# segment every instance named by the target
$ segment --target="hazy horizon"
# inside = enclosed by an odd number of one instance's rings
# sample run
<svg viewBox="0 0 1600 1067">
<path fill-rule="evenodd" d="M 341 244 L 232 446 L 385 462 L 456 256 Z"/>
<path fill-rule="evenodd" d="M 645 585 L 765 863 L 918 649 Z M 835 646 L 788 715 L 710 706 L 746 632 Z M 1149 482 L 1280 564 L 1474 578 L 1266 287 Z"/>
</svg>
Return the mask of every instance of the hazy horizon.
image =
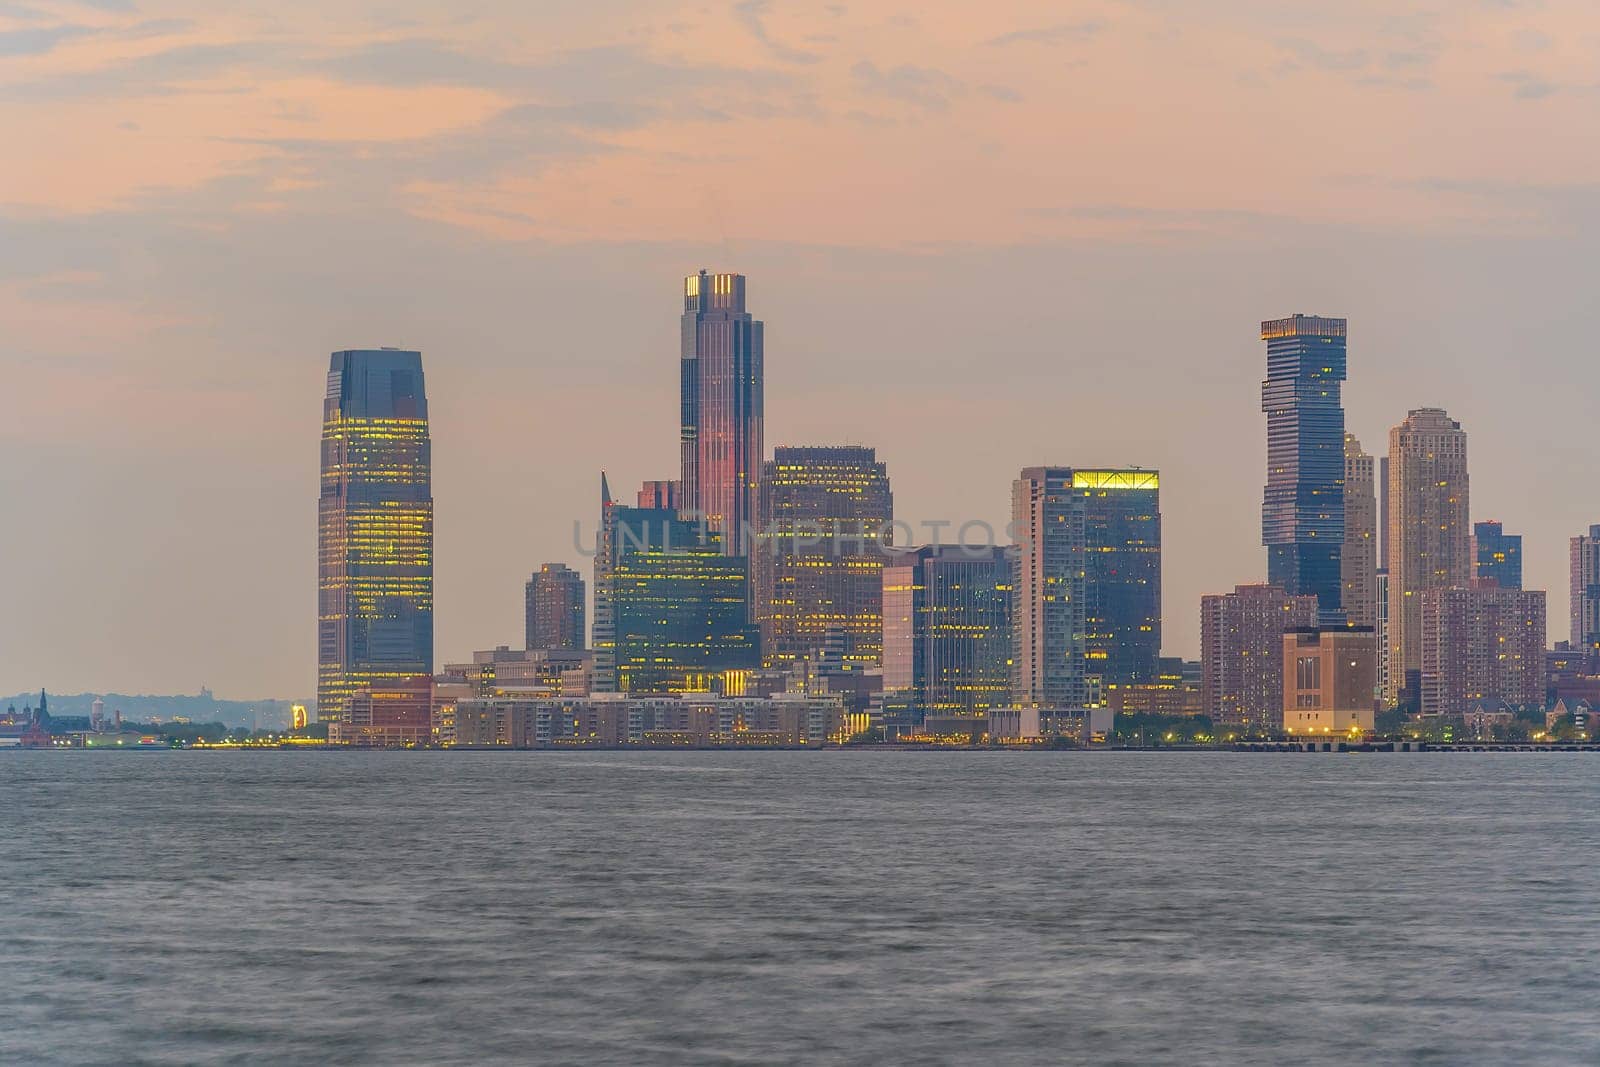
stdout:
<svg viewBox="0 0 1600 1067">
<path fill-rule="evenodd" d="M 483 6 L 471 14 L 433 2 L 215 9 L 198 3 L 27 3 L 0 9 L 0 122 L 22 150 L 0 176 L 0 373 L 7 400 L 0 453 L 0 689 L 304 698 L 315 690 L 317 440 L 329 352 L 384 345 L 421 349 L 430 397 L 436 516 L 436 664 L 522 639 L 522 582 L 542 561 L 589 567 L 572 546 L 574 520 L 593 533 L 601 469 L 624 500 L 642 479 L 677 477 L 680 277 L 701 267 L 747 274 L 750 311 L 766 322 L 766 445 L 860 443 L 879 449 L 903 519 L 1006 522 L 1011 482 L 1023 465 L 1138 465 L 1162 470 L 1165 654 L 1196 656 L 1200 596 L 1266 577 L 1259 518 L 1266 459 L 1258 321 L 1301 312 L 1349 319 L 1348 427 L 1375 456 L 1410 407 L 1444 406 L 1469 434 L 1472 515 L 1524 536 L 1526 587 L 1548 590 L 1551 639 L 1567 636 L 1567 539 L 1600 519 L 1588 425 L 1600 376 L 1592 260 L 1600 213 L 1600 82 L 1592 70 L 1600 12 L 1579 2 L 1293 5 L 1244 0 L 1196 9 L 1167 2 L 809 5 L 754 0 L 706 6 L 651 0 Z"/>
</svg>

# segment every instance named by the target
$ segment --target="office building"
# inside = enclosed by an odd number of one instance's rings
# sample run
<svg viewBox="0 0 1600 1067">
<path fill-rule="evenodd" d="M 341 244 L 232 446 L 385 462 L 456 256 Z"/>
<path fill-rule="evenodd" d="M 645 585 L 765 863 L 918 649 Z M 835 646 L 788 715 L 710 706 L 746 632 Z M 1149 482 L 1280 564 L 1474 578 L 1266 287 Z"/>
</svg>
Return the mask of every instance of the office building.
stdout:
<svg viewBox="0 0 1600 1067">
<path fill-rule="evenodd" d="M 643 482 L 637 496 L 637 507 L 642 508 L 665 509 L 680 509 L 680 483 L 675 480 L 649 480 Z"/>
<path fill-rule="evenodd" d="M 891 537 L 893 502 L 887 470 L 870 447 L 838 446 L 834 447 L 779 447 L 763 466 L 760 497 L 760 533 L 754 557 L 756 617 L 761 630 L 763 660 L 767 667 L 784 667 L 812 655 L 833 639 L 845 663 L 877 667 L 882 658 L 882 571 Z"/>
<path fill-rule="evenodd" d="M 1158 471 L 1137 469 L 1079 469 L 1063 467 L 1025 468 L 1013 485 L 1013 529 L 1018 540 L 1017 577 L 1014 590 L 1012 696 L 1017 705 L 1078 707 L 1103 703 L 1106 685 L 1144 683 L 1156 678 L 1161 639 L 1161 531 Z"/>
<path fill-rule="evenodd" d="M 1316 595 L 1324 623 L 1341 623 L 1342 550 L 1345 534 L 1344 472 L 1345 424 L 1340 385 L 1346 378 L 1346 319 L 1295 314 L 1287 318 L 1261 322 L 1260 337 L 1267 345 L 1267 376 L 1262 386 L 1262 407 L 1267 416 L 1268 471 L 1263 500 L 1263 539 L 1268 551 L 1268 582 L 1293 595 Z"/>
<path fill-rule="evenodd" d="M 1474 524 L 1471 550 L 1475 565 L 1477 578 L 1493 580 L 1504 589 L 1521 589 L 1523 581 L 1522 572 L 1522 536 L 1505 533 L 1499 521 L 1482 521 Z"/>
<path fill-rule="evenodd" d="M 1282 635 L 1283 678 L 1282 729 L 1290 735 L 1361 735 L 1374 731 L 1377 671 L 1375 634 L 1367 627 L 1294 629 Z"/>
<path fill-rule="evenodd" d="M 1321 608 L 1315 595 L 1291 596 L 1272 584 L 1240 585 L 1232 593 L 1203 596 L 1201 605 L 1202 681 L 1202 703 L 1205 714 L 1218 724 L 1237 727 L 1248 732 L 1269 733 L 1281 728 L 1283 693 L 1283 636 L 1287 631 L 1316 627 Z"/>
<path fill-rule="evenodd" d="M 1009 619 L 1015 551 L 1004 548 L 935 544 L 898 553 L 885 564 L 882 574 L 883 622 L 883 690 L 910 704 L 913 722 L 929 714 L 974 714 L 1009 704 L 1011 639 Z"/>
<path fill-rule="evenodd" d="M 1570 538 L 1570 643 L 1574 651 L 1581 651 L 1588 655 L 1600 651 L 1600 525 L 1591 525 L 1586 534 Z"/>
<path fill-rule="evenodd" d="M 679 507 L 695 513 L 718 535 L 725 555 L 748 555 L 747 533 L 757 520 L 757 493 L 763 455 L 763 324 L 746 310 L 746 278 L 740 274 L 700 272 L 686 277 L 681 325 L 681 478 Z"/>
<path fill-rule="evenodd" d="M 1375 628 L 1377 620 L 1376 591 L 1378 564 L 1377 507 L 1374 458 L 1362 450 L 1360 443 L 1354 435 L 1346 433 L 1344 456 L 1344 497 L 1345 521 L 1341 560 L 1342 585 L 1341 604 L 1347 622 L 1352 626 Z"/>
<path fill-rule="evenodd" d="M 339 721 L 351 695 L 358 689 L 433 673 L 433 510 L 428 412 L 420 352 L 392 349 L 333 352 L 325 396 L 321 448 L 321 487 L 319 503 L 318 628 L 318 719 Z"/>
<path fill-rule="evenodd" d="M 546 563 L 535 573 L 525 585 L 525 648 L 530 649 L 556 649 L 577 650 L 587 647 L 586 608 L 586 588 L 582 576 L 564 564 Z"/>
<path fill-rule="evenodd" d="M 1502 588 L 1490 581 L 1480 580 L 1467 587 L 1426 589 L 1421 594 L 1421 712 L 1426 715 L 1461 715 L 1479 705 L 1504 703 L 1516 707 L 1543 709 L 1546 695 L 1546 597 L 1544 592 Z"/>
<path fill-rule="evenodd" d="M 1467 436 L 1443 409 L 1424 408 L 1411 411 L 1404 422 L 1390 430 L 1389 541 L 1388 578 L 1390 608 L 1388 622 L 1389 657 L 1387 703 L 1416 700 L 1422 662 L 1422 594 L 1431 589 L 1469 586 L 1475 569 L 1470 546 Z"/>
<path fill-rule="evenodd" d="M 603 478 L 601 531 L 595 566 L 594 691 L 636 694 L 731 692 L 739 686 L 739 677 L 759 667 L 759 631 L 748 623 L 748 582 L 745 559 L 723 554 L 720 535 L 670 509 L 625 508 L 612 503 Z"/>
</svg>

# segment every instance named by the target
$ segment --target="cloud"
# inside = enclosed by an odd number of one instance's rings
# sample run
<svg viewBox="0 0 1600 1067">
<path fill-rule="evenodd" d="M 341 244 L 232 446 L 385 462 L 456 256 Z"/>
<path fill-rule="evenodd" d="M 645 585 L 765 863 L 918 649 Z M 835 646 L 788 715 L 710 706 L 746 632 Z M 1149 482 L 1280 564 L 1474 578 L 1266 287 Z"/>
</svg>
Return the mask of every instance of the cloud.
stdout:
<svg viewBox="0 0 1600 1067">
<path fill-rule="evenodd" d="M 818 54 L 794 48 L 772 38 L 765 26 L 764 17 L 770 6 L 770 0 L 740 0 L 734 7 L 734 13 L 753 36 L 766 47 L 771 54 L 785 62 L 801 64 L 815 63 L 822 57 Z"/>
<path fill-rule="evenodd" d="M 63 41 L 93 33 L 89 27 L 70 25 L 60 25 L 49 27 L 32 28 L 0 32 L 0 57 L 11 58 L 49 54 Z"/>
<path fill-rule="evenodd" d="M 991 46 L 1005 46 L 1028 43 L 1037 44 L 1056 44 L 1090 39 L 1100 34 L 1107 27 L 1103 19 L 1090 19 L 1077 22 L 1013 31 L 988 39 L 985 44 Z"/>
<path fill-rule="evenodd" d="M 1345 72 L 1365 69 L 1369 63 L 1369 53 L 1364 49 L 1358 48 L 1343 50 L 1328 49 L 1313 41 L 1306 39 L 1291 39 L 1282 42 L 1282 47 L 1294 54 L 1300 62 L 1322 71 Z"/>
<path fill-rule="evenodd" d="M 863 60 L 852 67 L 852 75 L 858 87 L 864 92 L 889 98 L 913 105 L 927 111 L 943 111 L 948 109 L 951 98 L 964 92 L 964 84 L 958 79 L 940 70 L 904 64 L 883 71 L 870 61 Z"/>
<path fill-rule="evenodd" d="M 1514 95 L 1517 99 L 1530 101 L 1543 99 L 1557 93 L 1563 87 L 1534 73 L 1523 70 L 1505 73 L 1499 76 L 1500 80 L 1514 86 Z"/>
</svg>

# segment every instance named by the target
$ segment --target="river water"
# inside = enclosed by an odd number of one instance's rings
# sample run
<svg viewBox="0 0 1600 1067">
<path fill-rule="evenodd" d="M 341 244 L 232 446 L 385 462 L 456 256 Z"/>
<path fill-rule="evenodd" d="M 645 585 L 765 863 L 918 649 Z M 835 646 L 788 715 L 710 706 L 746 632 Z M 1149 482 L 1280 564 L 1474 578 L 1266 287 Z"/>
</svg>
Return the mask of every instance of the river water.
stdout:
<svg viewBox="0 0 1600 1067">
<path fill-rule="evenodd" d="M 390 752 L 0 752 L 0 1063 L 622 1063 L 1600 1063 L 1600 758 L 1586 754 L 1244 754 L 896 752 L 397 753 Z"/>
</svg>

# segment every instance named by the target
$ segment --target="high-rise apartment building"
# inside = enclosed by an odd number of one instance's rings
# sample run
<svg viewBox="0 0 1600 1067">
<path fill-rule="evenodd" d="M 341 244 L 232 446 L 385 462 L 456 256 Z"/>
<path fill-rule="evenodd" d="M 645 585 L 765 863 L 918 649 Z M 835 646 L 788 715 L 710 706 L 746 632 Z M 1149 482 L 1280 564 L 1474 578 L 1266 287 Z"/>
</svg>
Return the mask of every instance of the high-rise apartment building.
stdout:
<svg viewBox="0 0 1600 1067">
<path fill-rule="evenodd" d="M 1587 534 L 1570 538 L 1570 642 L 1573 649 L 1590 655 L 1600 650 L 1600 525 L 1590 525 Z"/>
<path fill-rule="evenodd" d="M 1350 626 L 1375 628 L 1377 621 L 1376 594 L 1378 562 L 1377 506 L 1374 457 L 1364 452 L 1354 434 L 1345 433 L 1344 484 L 1345 520 L 1341 560 L 1342 584 L 1341 607 Z"/>
<path fill-rule="evenodd" d="M 737 691 L 742 674 L 759 667 L 759 633 L 748 621 L 748 581 L 744 558 L 724 555 L 719 536 L 673 510 L 620 507 L 611 502 L 603 479 L 602 521 L 595 567 L 595 597 L 593 691 L 644 694 Z"/>
<path fill-rule="evenodd" d="M 1012 697 L 1023 706 L 1079 706 L 1103 701 L 1105 685 L 1141 684 L 1156 679 L 1161 638 L 1161 531 L 1158 472 L 1149 469 L 1025 468 L 1013 485 L 1013 521 L 1018 557 L 1013 609 Z"/>
<path fill-rule="evenodd" d="M 364 686 L 390 683 L 433 672 L 433 509 L 428 411 L 420 352 L 385 348 L 332 353 L 323 410 L 319 511 L 318 614 L 318 719 L 339 721 L 353 693 Z"/>
<path fill-rule="evenodd" d="M 887 472 L 871 447 L 838 446 L 834 447 L 779 447 L 763 466 L 760 490 L 760 534 L 754 557 L 756 616 L 761 630 L 764 665 L 784 667 L 819 652 L 831 638 L 846 664 L 877 667 L 882 660 L 882 571 L 890 539 L 894 504 Z"/>
<path fill-rule="evenodd" d="M 1268 551 L 1268 581 L 1292 595 L 1317 595 L 1324 623 L 1341 623 L 1342 547 L 1345 534 L 1344 470 L 1345 424 L 1340 385 L 1346 377 L 1346 319 L 1296 314 L 1287 318 L 1262 322 L 1260 336 L 1267 344 L 1267 376 L 1262 386 L 1262 407 L 1267 416 L 1268 471 L 1263 500 L 1263 539 Z"/>
<path fill-rule="evenodd" d="M 1293 596 L 1270 584 L 1240 585 L 1232 593 L 1203 596 L 1201 606 L 1202 705 L 1206 714 L 1219 724 L 1235 726 L 1254 732 L 1274 732 L 1282 726 L 1284 633 L 1316 626 L 1321 606 L 1314 595 Z"/>
<path fill-rule="evenodd" d="M 1472 553 L 1478 578 L 1494 580 L 1503 589 L 1522 589 L 1522 535 L 1506 534 L 1499 521 L 1482 521 L 1473 524 Z"/>
<path fill-rule="evenodd" d="M 1482 579 L 1467 587 L 1431 588 L 1421 592 L 1421 709 L 1424 715 L 1462 715 L 1485 703 L 1543 709 L 1545 698 L 1546 593 L 1506 588 Z"/>
<path fill-rule="evenodd" d="M 1013 549 L 943 544 L 897 552 L 883 567 L 883 691 L 911 704 L 918 718 L 931 714 L 966 714 L 1005 706 L 1009 703 L 1011 640 L 1009 620 L 1013 561 Z"/>
<path fill-rule="evenodd" d="M 702 272 L 686 277 L 681 325 L 681 478 L 679 507 L 696 513 L 720 536 L 725 555 L 748 555 L 745 532 L 756 523 L 758 483 L 763 457 L 763 323 L 746 311 L 744 275 Z"/>
<path fill-rule="evenodd" d="M 1387 564 L 1390 598 L 1388 688 L 1383 697 L 1392 704 L 1400 699 L 1401 690 L 1413 695 L 1422 668 L 1421 613 L 1422 594 L 1429 589 L 1469 586 L 1475 569 L 1470 544 L 1467 438 L 1459 423 L 1440 408 L 1422 408 L 1411 411 L 1405 421 L 1391 430 L 1389 452 L 1389 557 Z"/>
<path fill-rule="evenodd" d="M 586 588 L 582 576 L 562 563 L 546 563 L 535 573 L 525 585 L 525 648 L 529 650 L 542 649 L 580 650 L 587 647 L 586 612 Z"/>
</svg>

